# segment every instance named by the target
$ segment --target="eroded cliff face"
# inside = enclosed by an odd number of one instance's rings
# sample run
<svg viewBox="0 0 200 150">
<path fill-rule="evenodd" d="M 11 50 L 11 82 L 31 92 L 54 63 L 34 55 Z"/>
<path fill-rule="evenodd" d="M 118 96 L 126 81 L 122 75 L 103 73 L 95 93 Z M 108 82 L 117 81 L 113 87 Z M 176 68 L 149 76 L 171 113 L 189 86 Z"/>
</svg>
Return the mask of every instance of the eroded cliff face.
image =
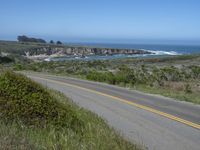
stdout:
<svg viewBox="0 0 200 150">
<path fill-rule="evenodd" d="M 123 49 L 105 48 L 96 48 L 78 47 L 40 47 L 42 48 L 37 48 L 25 51 L 27 52 L 25 53 L 31 56 L 36 55 L 43 55 L 41 54 L 49 55 L 56 54 L 67 55 L 107 55 L 124 54 L 151 54 L 151 52 L 141 50 L 129 49 Z"/>
</svg>

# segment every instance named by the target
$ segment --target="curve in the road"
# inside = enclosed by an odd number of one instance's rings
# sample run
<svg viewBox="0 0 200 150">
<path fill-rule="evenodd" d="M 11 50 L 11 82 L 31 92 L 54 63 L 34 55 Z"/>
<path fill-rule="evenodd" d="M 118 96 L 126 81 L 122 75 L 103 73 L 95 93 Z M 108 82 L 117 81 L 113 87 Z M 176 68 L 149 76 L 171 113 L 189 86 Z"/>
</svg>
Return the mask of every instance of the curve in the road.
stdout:
<svg viewBox="0 0 200 150">
<path fill-rule="evenodd" d="M 69 86 L 84 90 L 90 92 L 101 95 L 112 98 L 113 99 L 120 101 L 125 103 L 139 108 L 142 109 L 152 112 L 159 115 L 176 121 L 192 127 L 200 130 L 200 125 L 184 119 L 178 117 L 161 111 L 154 109 L 150 107 L 145 106 L 140 104 L 135 103 L 131 101 L 114 96 L 104 93 L 90 89 L 76 85 L 71 84 L 62 82 L 49 79 L 38 77 L 33 77 L 35 78 L 42 79 L 48 81 L 49 81 L 60 84 Z"/>
</svg>

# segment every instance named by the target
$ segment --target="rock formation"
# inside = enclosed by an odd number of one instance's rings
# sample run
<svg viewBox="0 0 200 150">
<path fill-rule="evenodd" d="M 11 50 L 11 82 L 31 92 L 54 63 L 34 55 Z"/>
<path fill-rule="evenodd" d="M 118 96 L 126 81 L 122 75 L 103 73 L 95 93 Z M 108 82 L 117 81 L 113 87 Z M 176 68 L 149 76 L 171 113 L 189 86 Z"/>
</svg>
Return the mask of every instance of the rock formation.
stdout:
<svg viewBox="0 0 200 150">
<path fill-rule="evenodd" d="M 84 55 L 84 56 L 91 55 L 108 55 L 123 54 L 127 54 L 131 55 L 136 54 L 151 54 L 151 52 L 142 50 L 130 49 L 126 49 L 108 48 L 99 48 L 81 47 L 71 47 L 63 46 L 61 47 L 49 46 L 47 47 L 36 48 L 26 51 L 28 52 L 30 56 L 37 55 L 45 54 L 48 55 L 56 54 L 65 55 Z"/>
</svg>

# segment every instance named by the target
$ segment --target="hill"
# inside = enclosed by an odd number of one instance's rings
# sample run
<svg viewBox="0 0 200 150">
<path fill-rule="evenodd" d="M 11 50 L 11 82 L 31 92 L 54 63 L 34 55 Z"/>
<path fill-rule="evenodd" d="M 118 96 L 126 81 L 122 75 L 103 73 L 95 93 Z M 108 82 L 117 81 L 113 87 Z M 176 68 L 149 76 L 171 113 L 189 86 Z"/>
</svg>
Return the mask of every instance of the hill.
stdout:
<svg viewBox="0 0 200 150">
<path fill-rule="evenodd" d="M 67 98 L 60 93 L 47 89 L 34 82 L 22 75 L 7 71 L 1 71 L 0 76 L 0 119 L 0 149 L 84 149 L 109 149 L 140 149 L 135 145 L 125 140 L 105 123 L 102 119 L 88 111 L 80 108 L 74 104 Z"/>
</svg>

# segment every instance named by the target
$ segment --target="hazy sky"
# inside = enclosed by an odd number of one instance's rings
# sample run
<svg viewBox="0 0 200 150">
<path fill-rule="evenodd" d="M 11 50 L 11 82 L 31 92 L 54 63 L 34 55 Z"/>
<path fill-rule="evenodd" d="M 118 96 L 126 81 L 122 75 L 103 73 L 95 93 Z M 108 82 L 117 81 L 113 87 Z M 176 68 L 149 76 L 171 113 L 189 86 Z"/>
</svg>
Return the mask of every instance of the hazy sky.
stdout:
<svg viewBox="0 0 200 150">
<path fill-rule="evenodd" d="M 56 40 L 61 40 L 67 42 L 108 42 L 131 43 L 154 43 L 165 42 L 174 43 L 178 42 L 200 44 L 200 0 L 0 0 L 0 39 L 4 39 L 15 40 L 17 35 L 26 34 L 24 35 L 39 37 L 49 40 L 51 39 Z"/>
</svg>

